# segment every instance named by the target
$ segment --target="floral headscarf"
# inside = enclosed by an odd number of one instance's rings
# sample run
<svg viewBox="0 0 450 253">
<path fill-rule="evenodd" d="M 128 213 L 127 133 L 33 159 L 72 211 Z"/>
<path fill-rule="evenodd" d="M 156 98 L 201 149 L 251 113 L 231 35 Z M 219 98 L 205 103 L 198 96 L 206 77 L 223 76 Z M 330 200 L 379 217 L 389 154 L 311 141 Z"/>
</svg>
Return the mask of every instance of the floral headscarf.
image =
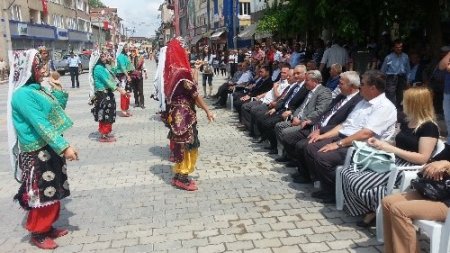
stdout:
<svg viewBox="0 0 450 253">
<path fill-rule="evenodd" d="M 35 81 L 39 80 L 39 68 L 41 61 L 37 50 L 33 49 L 23 51 L 9 51 L 10 66 L 11 66 L 9 78 L 9 87 L 7 105 L 7 118 L 8 140 L 8 152 L 9 152 L 12 169 L 15 170 L 17 165 L 17 157 L 19 152 L 17 140 L 17 134 L 14 127 L 12 119 L 12 106 L 11 104 L 13 93 L 21 87 L 31 81 Z"/>
<path fill-rule="evenodd" d="M 164 92 L 167 99 L 167 103 L 170 104 L 174 92 L 179 84 L 183 81 L 193 83 L 193 79 L 190 65 L 187 54 L 180 39 L 176 38 L 170 41 L 167 46 L 166 57 L 164 72 Z"/>
</svg>

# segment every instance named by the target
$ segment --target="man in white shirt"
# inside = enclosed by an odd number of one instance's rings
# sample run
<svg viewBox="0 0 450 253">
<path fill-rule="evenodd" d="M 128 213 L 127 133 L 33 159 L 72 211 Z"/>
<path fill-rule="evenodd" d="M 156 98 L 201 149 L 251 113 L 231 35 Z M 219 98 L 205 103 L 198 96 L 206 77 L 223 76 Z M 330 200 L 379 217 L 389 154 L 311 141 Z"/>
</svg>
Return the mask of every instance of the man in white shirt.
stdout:
<svg viewBox="0 0 450 253">
<path fill-rule="evenodd" d="M 305 152 L 305 160 L 308 168 L 315 172 L 320 182 L 321 190 L 312 194 L 312 197 L 321 199 L 326 203 L 331 203 L 335 202 L 335 167 L 343 164 L 349 146 L 356 140 L 361 141 L 366 140 L 371 137 L 375 137 L 383 139 L 392 135 L 395 129 L 395 125 L 397 118 L 397 111 L 394 104 L 385 96 L 386 78 L 384 74 L 377 70 L 370 70 L 364 73 L 360 87 L 360 93 L 363 98 L 355 107 L 344 122 L 338 125 L 326 133 L 311 138 Z"/>
<path fill-rule="evenodd" d="M 71 78 L 72 88 L 75 88 L 75 79 L 76 81 L 76 87 L 79 88 L 79 66 L 81 63 L 81 61 L 78 55 L 75 55 L 73 51 L 69 53 L 71 54 L 67 60 L 67 64 L 69 65 L 69 70 Z"/>
</svg>

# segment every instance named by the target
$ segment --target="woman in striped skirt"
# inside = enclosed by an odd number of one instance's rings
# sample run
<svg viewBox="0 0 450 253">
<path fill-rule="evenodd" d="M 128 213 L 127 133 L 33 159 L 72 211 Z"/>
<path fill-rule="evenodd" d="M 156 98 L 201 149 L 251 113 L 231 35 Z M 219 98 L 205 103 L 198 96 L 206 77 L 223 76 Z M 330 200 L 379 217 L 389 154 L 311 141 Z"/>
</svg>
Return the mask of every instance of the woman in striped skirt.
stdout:
<svg viewBox="0 0 450 253">
<path fill-rule="evenodd" d="M 428 162 L 439 138 L 439 130 L 437 124 L 436 125 L 431 92 L 426 87 L 417 87 L 408 89 L 404 92 L 403 105 L 404 109 L 405 119 L 400 121 L 400 131 L 395 138 L 395 146 L 385 141 L 379 140 L 375 138 L 370 138 L 367 143 L 373 147 L 384 151 L 394 153 L 396 157 L 396 166 L 420 165 Z M 379 204 L 379 199 L 385 196 L 387 183 L 390 173 L 377 173 L 370 170 L 355 171 L 352 164 L 350 166 L 342 170 L 341 174 L 343 181 L 343 186 L 345 209 L 350 215 L 355 216 L 367 214 L 363 221 L 358 223 L 359 226 L 368 226 L 374 223 L 375 217 L 375 212 Z M 397 182 L 401 179 L 402 173 L 397 177 Z"/>
</svg>

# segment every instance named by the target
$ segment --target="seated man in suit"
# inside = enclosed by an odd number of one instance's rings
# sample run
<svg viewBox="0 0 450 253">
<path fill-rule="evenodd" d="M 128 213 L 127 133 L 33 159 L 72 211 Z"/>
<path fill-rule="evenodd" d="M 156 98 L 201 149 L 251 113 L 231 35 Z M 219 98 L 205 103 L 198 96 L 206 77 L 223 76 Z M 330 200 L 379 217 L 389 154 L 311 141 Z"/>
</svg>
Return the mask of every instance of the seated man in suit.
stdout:
<svg viewBox="0 0 450 253">
<path fill-rule="evenodd" d="M 288 75 L 290 70 L 290 66 L 286 63 L 281 67 L 280 78 L 279 82 L 275 83 L 272 89 L 266 93 L 260 94 L 262 95 L 257 96 L 255 100 L 247 103 L 242 106 L 241 115 L 242 113 L 241 121 L 242 125 L 237 127 L 245 129 L 251 129 L 252 116 L 251 118 L 251 110 L 256 111 L 267 111 L 270 104 L 271 103 L 277 100 L 280 96 L 284 94 L 286 89 L 289 88 L 290 83 L 288 81 Z"/>
<path fill-rule="evenodd" d="M 269 154 L 274 154 L 278 153 L 277 148 L 277 143 L 276 134 L 280 135 L 280 133 L 283 129 L 290 128 L 290 132 L 296 131 L 299 132 L 306 124 L 308 122 L 325 112 L 331 102 L 331 90 L 321 84 L 323 78 L 319 70 L 311 70 L 306 73 L 305 87 L 309 90 L 308 95 L 301 105 L 297 108 L 288 121 L 283 121 L 276 124 L 274 131 L 269 131 L 267 137 L 271 144 L 271 149 Z"/>
<path fill-rule="evenodd" d="M 266 112 L 256 112 L 254 116 L 255 118 L 256 125 L 253 129 L 255 136 L 261 136 L 261 139 L 255 142 L 261 143 L 266 140 L 267 136 L 266 132 L 274 128 L 276 123 L 287 119 L 298 106 L 303 102 L 306 97 L 308 90 L 304 87 L 306 70 L 306 65 L 297 65 L 294 70 L 294 78 L 296 82 L 289 91 L 284 98 L 276 103 L 271 105 L 272 108 Z"/>
<path fill-rule="evenodd" d="M 253 85 L 247 89 L 246 89 L 239 95 L 234 96 L 234 101 L 233 103 L 235 108 L 239 115 L 239 120 L 241 117 L 241 109 L 242 105 L 248 102 L 252 99 L 254 99 L 258 96 L 267 92 L 271 89 L 272 89 L 273 84 L 271 79 L 269 66 L 262 66 L 259 70 L 260 80 Z"/>
<path fill-rule="evenodd" d="M 395 125 L 397 118 L 397 111 L 395 105 L 386 97 L 384 92 L 386 87 L 386 76 L 381 72 L 377 70 L 370 70 L 363 73 L 360 89 L 360 95 L 364 98 L 355 107 L 344 122 L 327 132 L 316 136 L 310 139 L 305 151 L 305 161 L 306 165 L 309 169 L 313 170 L 320 182 L 321 190 L 313 193 L 312 197 L 321 199 L 326 203 L 331 203 L 335 202 L 335 170 L 336 166 L 343 164 L 349 146 L 356 140 L 361 141 L 366 140 L 371 137 L 375 137 L 379 139 L 384 139 L 392 135 L 395 129 Z"/>
<path fill-rule="evenodd" d="M 299 168 L 298 172 L 292 175 L 295 183 L 308 183 L 314 181 L 314 173 L 309 171 L 307 167 L 303 165 L 304 157 L 304 149 L 308 143 L 309 139 L 326 132 L 344 121 L 356 105 L 362 98 L 359 94 L 360 80 L 359 74 L 354 71 L 348 71 L 340 74 L 339 86 L 341 90 L 341 94 L 334 98 L 326 111 L 319 116 L 311 120 L 303 121 L 301 130 L 296 129 L 296 127 L 289 127 L 277 133 L 277 140 L 283 145 L 283 156 L 275 160 L 279 162 L 288 162 Z"/>
<path fill-rule="evenodd" d="M 218 91 L 217 96 L 219 99 L 214 105 L 219 108 L 222 108 L 226 106 L 227 97 L 228 93 L 234 92 L 233 91 L 236 86 L 241 86 L 245 85 L 251 81 L 253 77 L 253 73 L 251 71 L 249 67 L 249 63 L 248 62 L 244 62 L 241 64 L 242 68 L 242 73 L 239 78 L 236 82 L 229 82 L 224 84 L 220 87 Z"/>
</svg>

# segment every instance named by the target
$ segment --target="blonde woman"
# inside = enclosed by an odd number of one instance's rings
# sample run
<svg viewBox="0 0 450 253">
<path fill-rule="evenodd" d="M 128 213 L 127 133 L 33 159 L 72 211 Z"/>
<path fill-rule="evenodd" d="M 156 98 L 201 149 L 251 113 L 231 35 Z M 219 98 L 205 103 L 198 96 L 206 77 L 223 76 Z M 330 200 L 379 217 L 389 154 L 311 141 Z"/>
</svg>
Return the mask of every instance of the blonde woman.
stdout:
<svg viewBox="0 0 450 253">
<path fill-rule="evenodd" d="M 369 145 L 383 151 L 390 152 L 395 154 L 397 166 L 403 166 L 412 164 L 417 165 L 424 164 L 428 162 L 439 138 L 439 130 L 435 120 L 432 97 L 430 90 L 425 87 L 416 87 L 404 91 L 403 103 L 405 119 L 400 122 L 400 131 L 395 138 L 395 146 L 389 143 L 375 138 L 371 138 L 367 141 Z M 345 209 L 350 215 L 354 216 L 366 214 L 365 218 L 356 225 L 363 227 L 371 226 L 375 220 L 375 211 L 379 204 L 379 196 L 384 196 L 386 192 L 386 187 L 389 176 L 389 173 L 377 173 L 369 170 L 361 171 L 354 171 L 352 164 L 341 172 L 343 180 L 343 188 L 345 200 Z M 402 174 L 400 174 L 397 180 L 401 178 Z"/>
</svg>

